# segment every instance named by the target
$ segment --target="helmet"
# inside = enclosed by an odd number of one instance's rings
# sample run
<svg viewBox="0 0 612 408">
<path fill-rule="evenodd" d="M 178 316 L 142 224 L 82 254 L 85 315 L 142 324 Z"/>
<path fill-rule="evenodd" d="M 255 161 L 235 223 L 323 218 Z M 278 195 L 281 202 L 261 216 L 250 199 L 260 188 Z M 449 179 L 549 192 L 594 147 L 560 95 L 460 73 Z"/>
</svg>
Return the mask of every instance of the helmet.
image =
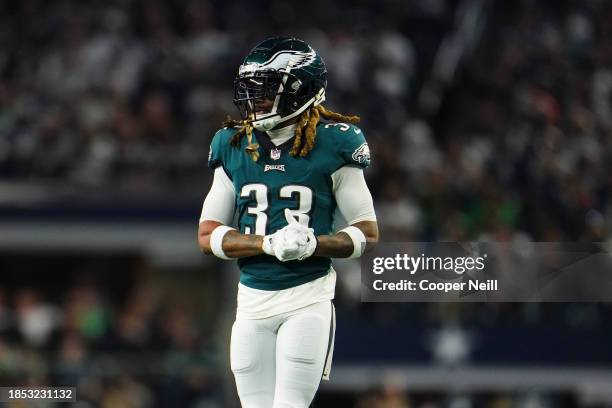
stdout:
<svg viewBox="0 0 612 408">
<path fill-rule="evenodd" d="M 261 131 L 270 130 L 280 123 L 299 115 L 309 107 L 322 103 L 325 99 L 325 94 L 327 71 L 322 58 L 304 41 L 289 37 L 279 37 L 266 40 L 256 46 L 248 55 L 239 68 L 238 74 L 234 82 L 234 101 L 243 119 L 250 121 L 253 127 Z M 273 103 L 271 110 L 265 113 L 257 112 L 257 104 L 267 99 Z"/>
</svg>

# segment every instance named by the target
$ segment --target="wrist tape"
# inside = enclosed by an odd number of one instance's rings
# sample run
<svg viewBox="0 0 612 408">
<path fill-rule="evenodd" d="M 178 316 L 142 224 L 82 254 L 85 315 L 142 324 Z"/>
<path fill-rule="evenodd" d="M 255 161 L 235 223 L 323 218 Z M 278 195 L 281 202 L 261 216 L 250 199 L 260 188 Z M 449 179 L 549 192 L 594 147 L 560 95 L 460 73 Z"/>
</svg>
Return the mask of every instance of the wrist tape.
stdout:
<svg viewBox="0 0 612 408">
<path fill-rule="evenodd" d="M 219 225 L 221 226 L 216 227 L 211 234 L 210 241 L 210 245 L 212 253 L 219 258 L 226 260 L 233 259 L 226 255 L 223 249 L 222 244 L 223 239 L 226 233 L 230 231 L 235 229 L 231 227 L 223 225 Z"/>
<path fill-rule="evenodd" d="M 351 239 L 353 243 L 353 253 L 347 258 L 357 258 L 361 256 L 365 250 L 366 244 L 366 238 L 363 232 L 359 228 L 352 226 L 343 229 L 338 232 L 343 232 L 347 234 Z"/>
</svg>

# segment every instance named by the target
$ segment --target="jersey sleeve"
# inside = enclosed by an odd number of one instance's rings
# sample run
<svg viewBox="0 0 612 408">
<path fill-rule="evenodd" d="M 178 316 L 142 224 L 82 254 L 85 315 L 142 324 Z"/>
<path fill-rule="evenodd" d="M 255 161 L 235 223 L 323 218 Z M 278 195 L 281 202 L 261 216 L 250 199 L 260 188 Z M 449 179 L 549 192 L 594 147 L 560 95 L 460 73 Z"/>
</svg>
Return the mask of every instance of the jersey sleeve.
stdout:
<svg viewBox="0 0 612 408">
<path fill-rule="evenodd" d="M 224 128 L 216 132 L 211 142 L 208 157 L 208 166 L 213 169 L 214 169 L 220 166 L 225 166 L 225 153 L 228 147 L 229 143 L 228 133 L 228 129 Z"/>
<path fill-rule="evenodd" d="M 339 124 L 338 129 L 339 153 L 345 165 L 355 166 L 364 169 L 368 167 L 370 163 L 370 151 L 362 130 L 356 126 L 345 124 Z"/>
</svg>

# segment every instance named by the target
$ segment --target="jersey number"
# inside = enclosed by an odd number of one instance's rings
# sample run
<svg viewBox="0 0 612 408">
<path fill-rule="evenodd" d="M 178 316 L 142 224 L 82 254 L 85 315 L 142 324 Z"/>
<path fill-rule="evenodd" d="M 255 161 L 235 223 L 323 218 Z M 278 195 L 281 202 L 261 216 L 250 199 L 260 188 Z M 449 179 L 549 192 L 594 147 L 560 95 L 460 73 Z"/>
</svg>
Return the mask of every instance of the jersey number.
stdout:
<svg viewBox="0 0 612 408">
<path fill-rule="evenodd" d="M 247 214 L 255 219 L 255 229 L 254 233 L 257 235 L 266 235 L 267 231 L 268 213 L 270 206 L 267 184 L 254 183 L 252 184 L 246 184 L 241 188 L 240 197 L 254 199 L 256 205 L 247 207 Z M 279 191 L 279 199 L 293 201 L 297 203 L 297 209 L 291 209 L 292 216 L 297 216 L 298 221 L 303 225 L 309 226 L 310 220 L 310 213 L 312 209 L 313 193 L 310 188 L 302 185 L 284 185 Z M 249 234 L 253 233 L 251 226 L 245 226 L 244 234 Z"/>
</svg>

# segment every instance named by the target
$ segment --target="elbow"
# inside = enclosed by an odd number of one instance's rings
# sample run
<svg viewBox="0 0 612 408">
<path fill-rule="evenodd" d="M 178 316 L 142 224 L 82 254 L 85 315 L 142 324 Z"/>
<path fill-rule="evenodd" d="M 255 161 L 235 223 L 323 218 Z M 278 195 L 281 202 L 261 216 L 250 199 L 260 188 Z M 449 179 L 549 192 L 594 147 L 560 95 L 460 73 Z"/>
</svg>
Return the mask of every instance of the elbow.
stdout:
<svg viewBox="0 0 612 408">
<path fill-rule="evenodd" d="M 363 233 L 365 237 L 366 241 L 366 247 L 365 252 L 369 251 L 377 245 L 379 241 L 379 233 L 378 226 L 376 221 L 361 221 L 352 225 L 359 228 Z"/>
<path fill-rule="evenodd" d="M 201 251 L 206 254 L 211 254 L 212 252 L 211 248 L 210 247 L 210 235 L 198 234 L 198 245 Z"/>
<path fill-rule="evenodd" d="M 366 250 L 368 251 L 372 249 L 378 244 L 379 240 L 379 235 L 378 228 L 376 227 L 366 235 Z"/>
</svg>

